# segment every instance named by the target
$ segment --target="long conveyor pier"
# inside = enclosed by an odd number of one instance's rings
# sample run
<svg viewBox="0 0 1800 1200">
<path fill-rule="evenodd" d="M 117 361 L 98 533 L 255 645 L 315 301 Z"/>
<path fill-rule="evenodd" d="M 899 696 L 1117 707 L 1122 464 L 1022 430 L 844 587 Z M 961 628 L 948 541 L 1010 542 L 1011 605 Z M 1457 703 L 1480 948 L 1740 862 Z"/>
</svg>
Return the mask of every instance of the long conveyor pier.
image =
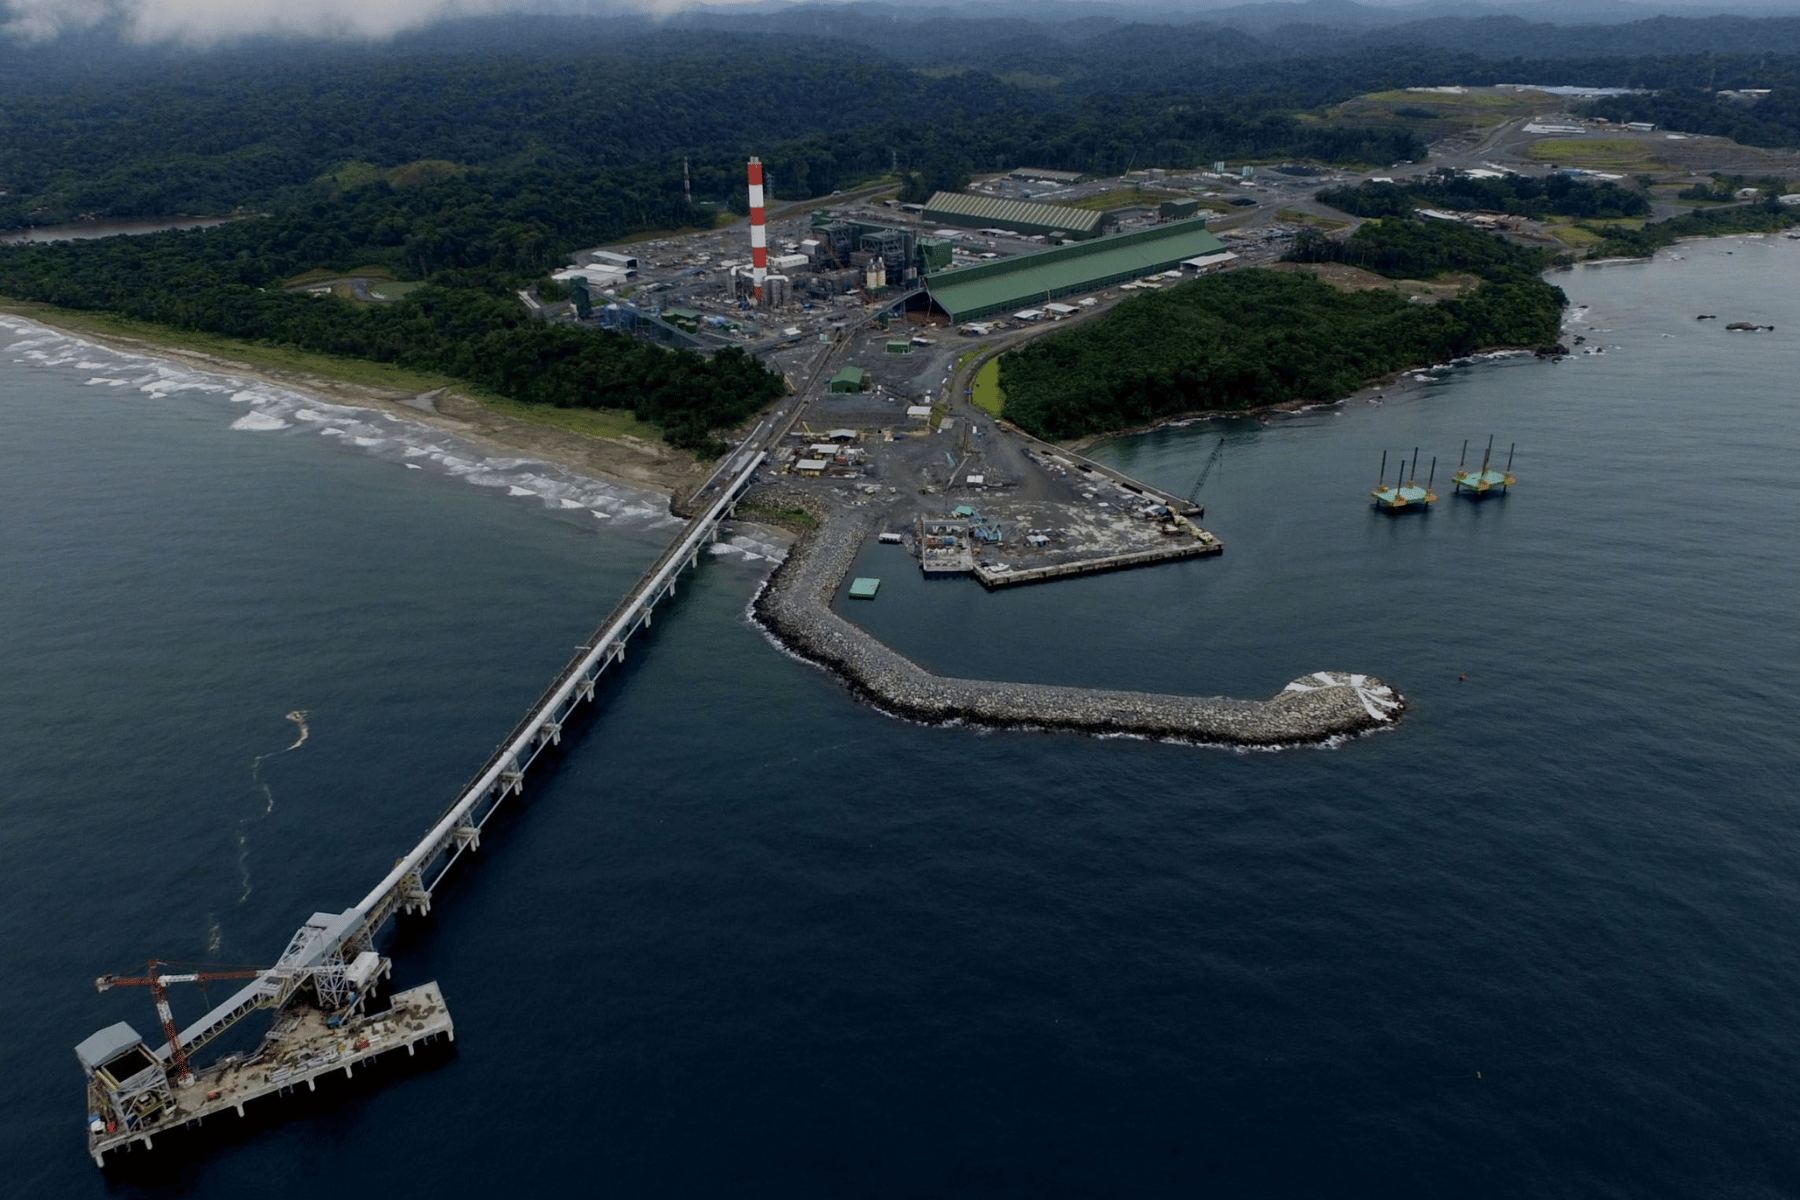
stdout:
<svg viewBox="0 0 1800 1200">
<path fill-rule="evenodd" d="M 153 1047 L 124 1021 L 99 1031 L 75 1047 L 88 1079 L 88 1152 L 100 1166 L 111 1152 L 152 1144 L 153 1138 L 225 1110 L 244 1116 L 246 1101 L 315 1084 L 324 1073 L 344 1072 L 388 1050 L 454 1036 L 454 1026 L 435 982 L 395 994 L 387 1011 L 366 1013 L 363 1001 L 390 967 L 374 948 L 385 926 L 400 912 L 428 913 L 436 887 L 463 855 L 479 847 L 482 830 L 509 797 L 520 793 L 527 770 L 547 749 L 560 743 L 564 726 L 583 702 L 593 700 L 599 676 L 623 659 L 629 638 L 651 624 L 654 607 L 674 594 L 678 575 L 698 561 L 767 457 L 765 447 L 785 429 L 773 418 L 760 424 L 688 499 L 689 523 L 573 656 L 417 844 L 353 907 L 338 913 L 315 913 L 294 935 L 276 963 L 178 1034 L 168 1013 L 164 985 L 193 975 L 120 981 L 104 976 L 98 984 L 147 983 L 155 989 L 167 1043 Z M 233 1054 L 201 1070 L 189 1070 L 187 1057 L 262 1008 L 280 1012 L 255 1054 Z"/>
</svg>

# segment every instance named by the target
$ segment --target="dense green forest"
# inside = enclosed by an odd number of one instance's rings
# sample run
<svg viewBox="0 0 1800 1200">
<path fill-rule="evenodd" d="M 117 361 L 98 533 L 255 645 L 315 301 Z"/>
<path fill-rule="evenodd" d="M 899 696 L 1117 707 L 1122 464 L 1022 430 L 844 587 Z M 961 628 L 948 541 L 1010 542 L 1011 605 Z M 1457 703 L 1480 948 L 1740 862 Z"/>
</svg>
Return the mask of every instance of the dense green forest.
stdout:
<svg viewBox="0 0 1800 1200">
<path fill-rule="evenodd" d="M 586 170 L 639 167 L 669 186 L 688 157 L 701 199 L 736 199 L 743 155 L 754 150 L 768 163 L 773 197 L 804 199 L 899 169 L 939 178 L 1029 164 L 1115 174 L 1135 161 L 1182 167 L 1221 158 L 1297 157 L 1373 164 L 1420 157 L 1423 148 L 1402 128 L 1351 128 L 1306 119 L 1306 113 L 1368 91 L 1425 83 L 1478 84 L 1538 78 L 1669 89 L 1776 87 L 1761 104 L 1718 109 L 1758 144 L 1795 144 L 1787 90 L 1800 85 L 1800 22 L 1730 19 L 1636 22 L 1584 40 L 1563 27 L 1504 20 L 1509 56 L 1489 58 L 1503 31 L 1463 22 L 1408 22 L 1346 38 L 1264 30 L 1265 37 L 1206 23 L 1063 22 L 955 17 L 911 20 L 850 5 L 825 16 L 814 10 L 727 18 L 693 14 L 667 28 L 636 21 L 538 17 L 459 22 L 386 45 L 280 42 L 186 51 L 78 45 L 60 75 L 42 64 L 49 51 L 0 46 L 0 228 L 90 216 L 129 216 L 260 208 L 340 162 L 366 162 L 384 170 L 427 159 L 503 173 L 529 168 L 565 176 L 572 196 Z M 1608 55 L 1528 57 L 1535 45 L 1608 50 Z"/>
<path fill-rule="evenodd" d="M 706 357 L 655 347 L 612 332 L 544 324 L 529 318 L 503 281 L 511 269 L 539 269 L 555 256 L 523 211 L 545 199 L 528 193 L 503 198 L 469 187 L 460 207 L 429 211 L 408 235 L 403 219 L 410 196 L 382 185 L 277 217 L 247 219 L 220 228 L 57 244 L 16 246 L 0 251 L 0 293 L 74 308 L 107 310 L 168 325 L 448 373 L 523 403 L 631 409 L 660 428 L 671 443 L 710 456 L 724 449 L 711 431 L 738 423 L 784 391 L 781 378 L 734 348 Z M 303 266 L 321 262 L 341 267 L 385 262 L 428 270 L 437 285 L 414 291 L 401 303 L 363 307 L 332 297 L 285 291 L 277 283 Z"/>
<path fill-rule="evenodd" d="M 1770 89 L 1767 95 L 1755 100 L 1721 97 L 1715 89 L 1686 86 L 1669 88 L 1649 94 L 1635 94 L 1604 98 L 1582 106 L 1582 113 L 1621 122 L 1650 122 L 1670 130 L 1727 137 L 1744 144 L 1770 148 L 1800 146 L 1800 68 L 1791 64 L 1785 72 L 1770 72 L 1762 76 L 1758 86 Z"/>
<path fill-rule="evenodd" d="M 1599 219 L 1645 216 L 1650 212 L 1650 203 L 1643 194 L 1609 181 L 1588 182 L 1558 173 L 1539 178 L 1510 173 L 1497 178 L 1476 178 L 1445 169 L 1405 182 L 1365 183 L 1357 187 L 1325 189 L 1316 194 L 1319 200 L 1341 210 L 1363 217 L 1408 216 L 1419 206 L 1452 211 L 1493 211 L 1539 219 L 1552 215 Z"/>
<path fill-rule="evenodd" d="M 1060 439 L 1141 425 L 1185 411 L 1243 409 L 1290 401 L 1331 401 L 1391 372 L 1496 346 L 1533 346 L 1555 342 L 1565 300 L 1561 291 L 1536 278 L 1550 256 L 1448 223 L 1391 219 L 1362 226 L 1374 232 L 1346 253 L 1386 267 L 1388 273 L 1418 277 L 1452 269 L 1477 273 L 1483 281 L 1456 298 L 1431 306 L 1387 291 L 1343 292 L 1307 275 L 1247 269 L 1214 275 L 1121 303 L 1104 321 L 1034 342 L 1000 359 L 1006 417 L 1041 437 Z M 1336 241 L 1309 238 L 1305 261 L 1326 261 Z"/>
<path fill-rule="evenodd" d="M 1445 272 L 1467 272 L 1494 283 L 1537 282 L 1538 274 L 1556 263 L 1556 256 L 1549 250 L 1521 245 L 1457 222 L 1401 216 L 1367 221 L 1346 239 L 1331 238 L 1315 230 L 1302 231 L 1285 258 L 1297 262 L 1340 262 L 1370 270 L 1391 278 L 1427 279 Z"/>
<path fill-rule="evenodd" d="M 1742 233 L 1771 233 L 1800 227 L 1800 208 L 1783 206 L 1769 198 L 1756 204 L 1715 209 L 1705 209 L 1635 228 L 1612 225 L 1588 227 L 1606 240 L 1589 250 L 1592 257 L 1647 257 L 1683 238 L 1719 236 Z"/>
<path fill-rule="evenodd" d="M 744 156 L 760 154 L 777 204 L 894 176 L 917 195 L 1020 164 L 1117 174 L 1135 163 L 1182 168 L 1219 158 L 1377 164 L 1426 155 L 1410 129 L 1321 118 L 1324 107 L 1369 91 L 1405 86 L 1577 76 L 1587 83 L 1679 89 L 1800 85 L 1800 23 L 1730 19 L 1628 23 L 1591 39 L 1510 18 L 1402 22 L 1370 10 L 1352 30 L 1200 22 L 917 14 L 853 4 L 755 14 L 691 12 L 666 22 L 543 16 L 450 21 L 385 43 L 259 39 L 207 48 L 128 45 L 99 32 L 41 48 L 0 41 L 0 229 L 90 217 L 255 213 L 218 229 L 94 243 L 0 247 L 0 293 L 306 348 L 450 371 L 504 395 L 535 403 L 631 406 L 678 444 L 711 452 L 718 431 L 769 400 L 779 381 L 737 354 L 706 361 L 591 331 L 532 324 L 510 293 L 577 249 L 643 230 L 707 226 L 717 206 L 742 209 Z M 1298 305 L 1281 342 L 1250 329 L 1199 367 L 1169 349 L 1168 400 L 1183 408 L 1211 389 L 1227 405 L 1329 393 L 1393 358 L 1419 362 L 1478 345 L 1549 340 L 1555 307 L 1526 264 L 1474 243 L 1448 246 L 1397 215 L 1417 203 L 1602 217 L 1642 201 L 1627 189 L 1580 189 L 1557 182 L 1438 183 L 1344 198 L 1385 219 L 1343 243 L 1303 240 L 1303 253 L 1413 273 L 1472 268 L 1484 282 L 1457 301 L 1394 310 L 1392 297 L 1326 297 L 1303 282 L 1197 284 L 1193 298 L 1260 286 Z M 369 307 L 283 292 L 281 282 L 300 271 L 376 265 L 429 285 L 397 304 Z M 1161 404 L 1114 379 L 1101 425 Z M 1315 360 L 1297 348 L 1341 318 L 1356 336 Z M 1040 429 L 1095 428 L 1061 401 L 1040 400 Z M 1784 91 L 1749 109 L 1781 138 Z M 1194 298 L 1187 320 L 1223 330 L 1233 319 Z M 698 205 L 682 198 L 685 158 Z M 1007 369 L 1029 374 L 1029 352 Z"/>
</svg>

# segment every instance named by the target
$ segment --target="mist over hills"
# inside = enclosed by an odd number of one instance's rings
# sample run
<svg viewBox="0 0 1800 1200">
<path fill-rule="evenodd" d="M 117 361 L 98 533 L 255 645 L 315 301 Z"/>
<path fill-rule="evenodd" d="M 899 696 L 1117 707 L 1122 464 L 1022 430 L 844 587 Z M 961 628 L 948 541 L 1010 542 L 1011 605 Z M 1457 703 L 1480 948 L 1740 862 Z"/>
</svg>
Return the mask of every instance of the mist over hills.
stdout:
<svg viewBox="0 0 1800 1200">
<path fill-rule="evenodd" d="M 177 39 L 137 41 L 118 14 L 45 40 L 0 39 L 0 89 L 127 82 L 136 78 L 274 60 L 283 71 L 315 63 L 500 53 L 559 59 L 585 54 L 662 54 L 692 35 L 716 36 L 830 47 L 909 66 L 981 71 L 1045 87 L 1118 88 L 1204 84 L 1212 71 L 1232 71 L 1254 62 L 1307 57 L 1338 59 L 1402 50 L 1438 50 L 1479 59 L 1575 60 L 1699 54 L 1759 55 L 1800 53 L 1800 8 L 1785 16 L 1657 15 L 1658 6 L 1623 0 L 1528 1 L 1513 5 L 1446 0 L 1404 6 L 1337 0 L 1234 5 L 1208 9 L 1160 9 L 1082 0 L 1062 5 L 1015 3 L 907 8 L 882 2 L 815 3 L 761 6 L 699 5 L 660 16 L 620 3 L 584 7 L 582 12 L 516 12 L 442 19 L 380 39 L 268 33 L 199 43 Z"/>
</svg>

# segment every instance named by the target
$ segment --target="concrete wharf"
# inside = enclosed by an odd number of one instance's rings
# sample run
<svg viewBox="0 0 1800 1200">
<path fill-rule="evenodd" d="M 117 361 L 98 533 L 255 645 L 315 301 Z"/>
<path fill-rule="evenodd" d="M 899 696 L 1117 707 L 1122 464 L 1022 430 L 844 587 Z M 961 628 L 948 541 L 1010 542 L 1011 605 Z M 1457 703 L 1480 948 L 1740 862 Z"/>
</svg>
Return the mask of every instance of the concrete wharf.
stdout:
<svg viewBox="0 0 1800 1200">
<path fill-rule="evenodd" d="M 317 912 L 297 930 L 277 962 L 163 1045 L 152 1047 L 125 1021 L 99 1031 L 75 1048 L 88 1080 L 90 1154 L 101 1167 L 109 1153 L 151 1142 L 164 1131 L 192 1125 L 218 1111 L 304 1083 L 313 1088 L 319 1075 L 353 1066 L 388 1049 L 454 1035 L 449 1015 L 435 982 L 399 994 L 388 1013 L 368 1016 L 361 1009 L 374 982 L 391 968 L 374 945 L 398 913 L 428 914 L 437 886 L 464 855 L 479 848 L 482 831 L 508 798 L 521 792 L 526 771 L 548 750 L 560 744 L 564 726 L 583 702 L 593 700 L 599 676 L 623 659 L 629 638 L 651 625 L 654 607 L 675 594 L 678 574 L 696 565 L 767 457 L 766 446 L 786 430 L 778 418 L 761 422 L 686 501 L 694 516 L 557 675 L 415 846 L 355 906 L 338 913 Z M 276 1023 L 253 1058 L 230 1057 L 190 1075 L 185 1059 L 257 1011 L 276 1010 Z M 158 978 L 158 1006 L 168 1029 L 174 1030 L 160 986 L 189 976 Z M 356 1031 L 346 1043 L 343 1028 Z"/>
<path fill-rule="evenodd" d="M 1223 553 L 1223 545 L 1215 536 L 1203 532 L 1169 539 L 1169 544 L 1145 550 L 1070 561 L 1023 569 L 1002 569 L 976 561 L 969 570 L 985 588 L 992 590 L 1053 580 L 1108 572 L 1187 558 L 1217 555 Z"/>
</svg>

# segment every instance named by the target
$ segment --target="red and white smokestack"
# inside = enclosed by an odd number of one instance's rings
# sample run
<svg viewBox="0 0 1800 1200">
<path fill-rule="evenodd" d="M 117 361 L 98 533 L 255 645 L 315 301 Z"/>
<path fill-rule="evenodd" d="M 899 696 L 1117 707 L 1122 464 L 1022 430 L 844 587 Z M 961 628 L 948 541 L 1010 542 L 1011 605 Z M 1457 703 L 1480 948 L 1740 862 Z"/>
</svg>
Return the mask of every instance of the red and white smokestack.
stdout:
<svg viewBox="0 0 1800 1200">
<path fill-rule="evenodd" d="M 762 163 L 758 157 L 751 157 L 748 164 L 748 183 L 754 293 L 754 301 L 759 307 L 762 302 L 764 284 L 767 272 L 767 256 Z"/>
</svg>

